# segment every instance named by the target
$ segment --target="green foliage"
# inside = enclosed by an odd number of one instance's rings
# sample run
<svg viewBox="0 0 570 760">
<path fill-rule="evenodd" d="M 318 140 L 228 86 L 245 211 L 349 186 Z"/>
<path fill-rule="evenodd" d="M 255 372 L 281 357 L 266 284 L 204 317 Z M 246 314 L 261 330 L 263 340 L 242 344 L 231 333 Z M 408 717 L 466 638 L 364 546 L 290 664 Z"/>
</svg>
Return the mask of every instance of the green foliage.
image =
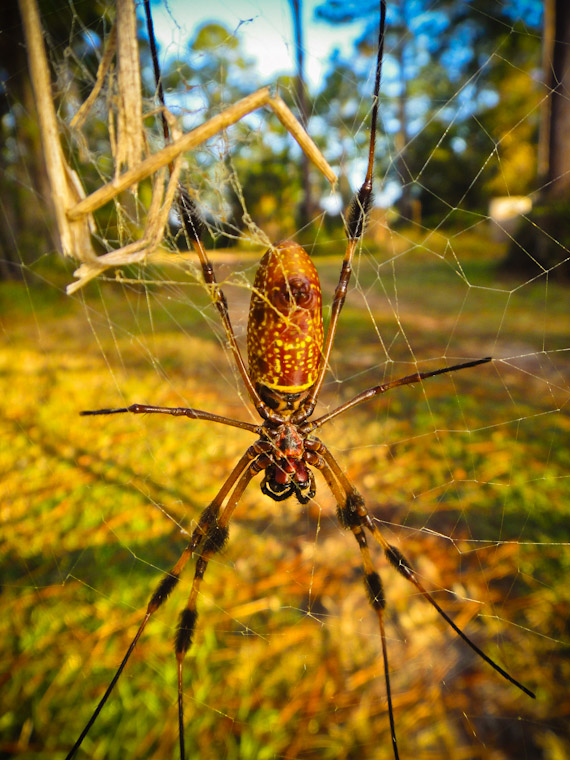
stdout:
<svg viewBox="0 0 570 760">
<path fill-rule="evenodd" d="M 245 56 L 238 39 L 223 25 L 216 23 L 209 23 L 200 27 L 190 42 L 184 57 L 172 60 L 168 63 L 164 72 L 164 85 L 171 98 L 176 95 L 184 101 L 184 95 L 195 89 L 194 96 L 199 95 L 205 106 L 202 117 L 207 118 L 220 110 L 226 105 L 255 90 L 257 77 L 252 59 Z"/>
<path fill-rule="evenodd" d="M 496 51 L 489 60 L 487 77 L 480 71 L 469 106 L 459 97 L 453 104 L 458 84 L 442 77 L 443 69 L 430 63 L 414 82 L 414 91 L 435 104 L 447 101 L 450 105 L 434 116 L 411 142 L 406 152 L 406 161 L 411 176 L 417 183 L 414 190 L 421 203 L 425 221 L 432 224 L 458 206 L 472 213 L 487 214 L 490 197 L 506 195 L 524 195 L 533 190 L 536 182 L 536 144 L 539 113 L 538 106 L 541 94 L 532 74 L 538 64 L 540 51 L 538 38 L 509 34 L 506 29 L 501 40 L 495 40 Z M 495 96 L 497 105 L 487 105 Z"/>
<path fill-rule="evenodd" d="M 540 104 L 545 95 L 535 75 L 541 64 L 540 35 L 527 27 L 540 17 L 540 3 L 531 1 L 528 9 L 483 0 L 468 2 L 449 0 L 436 6 L 417 0 L 408 0 L 389 6 L 381 114 L 389 140 L 378 149 L 382 173 L 401 185 L 403 196 L 396 202 L 407 222 L 410 215 L 409 200 L 421 203 L 421 220 L 431 227 L 459 211 L 487 215 L 490 197 L 526 194 L 536 189 L 536 147 Z M 371 19 L 365 35 L 357 47 L 358 53 L 374 59 L 377 7 L 375 3 L 339 3 L 329 0 L 317 8 L 320 16 L 339 24 L 360 17 Z M 366 98 L 366 91 L 355 81 L 347 93 L 350 76 L 332 74 L 329 81 L 334 84 L 345 108 L 357 91 Z M 353 71 L 359 70 L 359 58 L 341 65 Z"/>
</svg>

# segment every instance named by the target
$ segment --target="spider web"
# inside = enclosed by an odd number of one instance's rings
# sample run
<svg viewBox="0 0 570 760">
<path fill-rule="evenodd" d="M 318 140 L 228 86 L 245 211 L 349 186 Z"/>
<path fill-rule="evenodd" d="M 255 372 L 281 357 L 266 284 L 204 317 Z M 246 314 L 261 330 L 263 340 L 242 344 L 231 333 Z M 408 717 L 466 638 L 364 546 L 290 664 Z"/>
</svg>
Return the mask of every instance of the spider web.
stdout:
<svg viewBox="0 0 570 760">
<path fill-rule="evenodd" d="M 561 758 L 570 754 L 568 683 L 568 402 L 569 383 L 567 286 L 557 278 L 559 263 L 530 274 L 498 267 L 509 242 L 488 213 L 469 213 L 465 200 L 476 192 L 490 163 L 500 166 L 508 188 L 508 146 L 517 129 L 536 120 L 535 102 L 495 135 L 481 124 L 489 145 L 470 174 L 464 192 L 429 218 L 406 223 L 375 207 L 357 258 L 318 411 L 325 412 L 383 380 L 491 354 L 493 363 L 396 390 L 327 424 L 321 436 L 365 498 L 369 511 L 390 542 L 399 546 L 441 605 L 492 658 L 538 694 L 534 702 L 505 682 L 465 647 L 425 601 L 373 551 L 387 592 L 387 633 L 397 734 L 402 758 Z M 142 403 L 200 408 L 239 419 L 256 421 L 194 256 L 185 252 L 175 215 L 171 215 L 161 248 L 139 264 L 107 271 L 71 296 L 64 295 L 76 266 L 46 251 L 30 262 L 25 239 L 18 242 L 24 284 L 6 287 L 10 302 L 3 310 L 2 384 L 4 568 L 3 658 L 10 674 L 2 695 L 2 753 L 32 758 L 69 750 L 99 700 L 133 635 L 155 584 L 178 558 L 195 523 L 253 438 L 245 431 L 165 416 L 78 418 L 79 410 Z M 186 661 L 185 687 L 188 757 L 392 758 L 378 629 L 362 585 L 360 555 L 351 535 L 337 525 L 334 500 L 317 474 L 318 496 L 306 507 L 269 501 L 252 482 L 235 514 L 228 549 L 211 561 L 200 593 L 197 638 Z M 194 152 L 184 169 L 204 213 L 216 275 L 226 294 L 238 341 L 243 349 L 251 285 L 266 238 L 292 236 L 308 245 L 320 272 L 327 320 L 345 246 L 342 227 L 316 202 L 311 223 L 298 226 L 299 179 L 276 195 L 272 187 L 301 155 L 269 111 L 251 115 Z M 177 757 L 176 668 L 171 641 L 191 583 L 192 571 L 151 622 L 83 749 L 92 758 Z M 257 86 L 243 50 L 227 35 L 187 57 L 185 21 L 170 8 L 171 28 L 159 37 L 172 89 L 174 80 L 186 82 L 185 96 L 166 100 L 186 132 Z M 311 132 L 345 183 L 361 182 L 366 142 L 370 60 L 356 55 L 351 70 L 338 64 L 340 86 L 356 94 L 339 113 L 331 148 L 323 114 L 340 106 L 326 87 L 312 107 Z M 75 8 L 65 45 L 51 48 L 59 103 L 80 103 L 91 89 L 104 40 L 90 38 Z M 109 135 L 100 128 L 116 90 L 107 80 L 83 136 L 70 130 L 67 107 L 59 107 L 60 133 L 73 166 L 94 187 L 110 180 Z M 139 237 L 150 202 L 150 184 L 142 184 L 137 197 L 123 195 L 95 216 L 96 252 L 115 250 Z M 430 188 L 430 170 L 453 133 L 461 84 L 407 144 L 434 135 L 424 161 L 404 183 L 411 189 Z M 284 47 L 291 47 L 288 8 L 283 7 L 281 28 L 272 8 L 229 30 L 238 35 L 273 28 Z M 398 158 L 390 136 L 392 109 L 383 113 L 378 163 L 386 197 Z M 340 202 L 315 172 L 311 183 L 330 212 Z M 145 133 L 152 151 L 161 149 L 160 126 L 149 116 Z M 190 78 L 203 66 L 213 66 L 224 85 Z M 279 82 L 285 100 L 296 104 L 295 81 L 285 75 Z M 521 47 L 538 33 L 511 22 Z M 307 37 L 306 57 L 328 71 L 325 55 L 318 56 Z M 478 63 L 474 78 L 503 55 L 497 49 Z M 33 203 L 45 202 L 30 177 L 23 188 Z M 519 69 L 521 92 L 537 72 Z M 255 170 L 269 186 L 254 192 Z M 390 98 L 389 49 L 384 97 Z M 142 69 L 148 95 L 152 89 L 149 68 Z M 144 101 L 145 115 L 157 109 L 151 97 Z M 562 239 L 558 263 L 568 258 Z"/>
</svg>

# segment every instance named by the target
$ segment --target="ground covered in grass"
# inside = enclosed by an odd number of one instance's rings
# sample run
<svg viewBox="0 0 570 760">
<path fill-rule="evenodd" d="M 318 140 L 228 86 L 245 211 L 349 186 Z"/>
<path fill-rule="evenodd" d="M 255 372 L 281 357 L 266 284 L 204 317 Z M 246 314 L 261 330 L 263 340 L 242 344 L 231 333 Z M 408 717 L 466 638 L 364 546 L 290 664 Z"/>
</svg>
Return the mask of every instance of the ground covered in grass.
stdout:
<svg viewBox="0 0 570 760">
<path fill-rule="evenodd" d="M 542 277 L 530 283 L 497 272 L 498 250 L 482 234 L 398 236 L 381 249 L 361 252 L 321 401 L 324 410 L 385 379 L 461 360 L 493 355 L 493 363 L 396 391 L 323 427 L 322 436 L 361 491 L 382 531 L 403 550 L 435 597 L 479 645 L 538 696 L 531 701 L 474 656 L 412 588 L 375 553 L 388 592 L 387 629 L 397 729 L 401 758 L 561 759 L 569 756 L 570 462 L 568 401 L 570 372 L 568 291 Z M 160 416 L 79 418 L 78 411 L 135 402 L 192 406 L 247 420 L 253 419 L 207 295 L 193 279 L 170 271 L 124 272 L 122 282 L 96 282 L 73 300 L 62 293 L 69 274 L 47 257 L 22 282 L 2 285 L 0 368 L 1 563 L 2 567 L 0 757 L 64 758 L 96 705 L 135 632 L 150 593 L 184 548 L 186 535 L 252 438 L 249 433 L 212 424 Z M 227 550 L 210 563 L 203 589 L 196 643 L 187 660 L 185 682 L 188 758 L 392 758 L 377 624 L 362 586 L 359 552 L 353 538 L 338 527 L 333 502 L 320 478 L 317 499 L 306 507 L 269 501 L 253 483 L 236 513 Z M 193 576 L 188 577 L 150 624 L 114 694 L 83 745 L 83 758 L 175 758 L 177 750 L 176 669 L 171 640 Z M 217 261 L 221 279 L 231 278 L 228 295 L 241 341 L 255 258 L 239 253 Z M 338 275 L 338 251 L 327 247 L 316 253 L 327 307 Z"/>
</svg>

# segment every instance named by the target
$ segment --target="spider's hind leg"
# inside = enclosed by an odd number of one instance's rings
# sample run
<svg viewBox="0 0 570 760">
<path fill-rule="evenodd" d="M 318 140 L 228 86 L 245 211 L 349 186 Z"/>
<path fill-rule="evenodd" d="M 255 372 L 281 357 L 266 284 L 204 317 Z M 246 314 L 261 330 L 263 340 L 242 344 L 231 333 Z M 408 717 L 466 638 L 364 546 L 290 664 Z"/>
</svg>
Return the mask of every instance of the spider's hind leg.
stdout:
<svg viewBox="0 0 570 760">
<path fill-rule="evenodd" d="M 373 563 L 368 545 L 364 527 L 370 518 L 362 497 L 351 485 L 348 491 L 343 484 L 339 483 L 336 472 L 340 472 L 340 467 L 322 443 L 318 450 L 322 456 L 313 465 L 321 471 L 337 503 L 337 514 L 341 526 L 352 531 L 360 549 L 363 568 L 363 578 L 369 601 L 378 618 L 381 641 L 386 690 L 392 745 L 395 760 L 399 760 L 392 700 L 388 656 L 384 622 L 385 597 L 381 578 Z"/>
<path fill-rule="evenodd" d="M 366 528 L 383 549 L 386 557 L 392 566 L 407 580 L 412 583 L 425 599 L 435 608 L 438 613 L 463 641 L 483 660 L 504 678 L 530 697 L 535 699 L 535 694 L 501 667 L 467 636 L 464 632 L 440 606 L 430 592 L 424 587 L 410 563 L 399 549 L 388 542 L 371 518 L 359 493 L 352 485 L 332 455 L 321 442 L 319 449 L 319 453 L 325 463 L 325 469 L 323 473 L 329 482 L 325 473 L 328 468 L 330 478 L 334 481 L 337 492 L 334 491 L 333 485 L 329 484 L 339 504 L 339 518 L 344 526 L 351 529 L 360 543 L 358 532 Z M 346 494 L 346 498 L 342 502 L 342 494 Z"/>
<path fill-rule="evenodd" d="M 249 482 L 263 468 L 259 463 L 259 451 L 254 443 L 239 461 L 212 504 L 204 510 L 196 531 L 203 531 L 191 589 L 186 606 L 181 612 L 175 642 L 175 651 L 178 669 L 178 704 L 180 759 L 185 760 L 183 694 L 183 661 L 192 644 L 198 615 L 197 602 L 200 588 L 210 559 L 224 548 L 229 536 L 229 522 Z M 220 509 L 221 504 L 227 496 L 227 501 L 224 508 Z"/>
</svg>

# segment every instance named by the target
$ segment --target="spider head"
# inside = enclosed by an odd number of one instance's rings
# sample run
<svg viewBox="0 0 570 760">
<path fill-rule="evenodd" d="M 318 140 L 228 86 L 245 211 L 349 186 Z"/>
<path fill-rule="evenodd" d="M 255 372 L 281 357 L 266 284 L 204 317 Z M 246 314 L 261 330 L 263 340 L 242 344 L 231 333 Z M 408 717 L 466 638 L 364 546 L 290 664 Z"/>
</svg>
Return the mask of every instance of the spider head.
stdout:
<svg viewBox="0 0 570 760">
<path fill-rule="evenodd" d="M 275 501 L 282 501 L 294 495 L 301 504 L 306 504 L 316 494 L 314 476 L 302 460 L 285 459 L 270 465 L 265 471 L 265 475 L 261 485 L 261 491 Z"/>
</svg>

